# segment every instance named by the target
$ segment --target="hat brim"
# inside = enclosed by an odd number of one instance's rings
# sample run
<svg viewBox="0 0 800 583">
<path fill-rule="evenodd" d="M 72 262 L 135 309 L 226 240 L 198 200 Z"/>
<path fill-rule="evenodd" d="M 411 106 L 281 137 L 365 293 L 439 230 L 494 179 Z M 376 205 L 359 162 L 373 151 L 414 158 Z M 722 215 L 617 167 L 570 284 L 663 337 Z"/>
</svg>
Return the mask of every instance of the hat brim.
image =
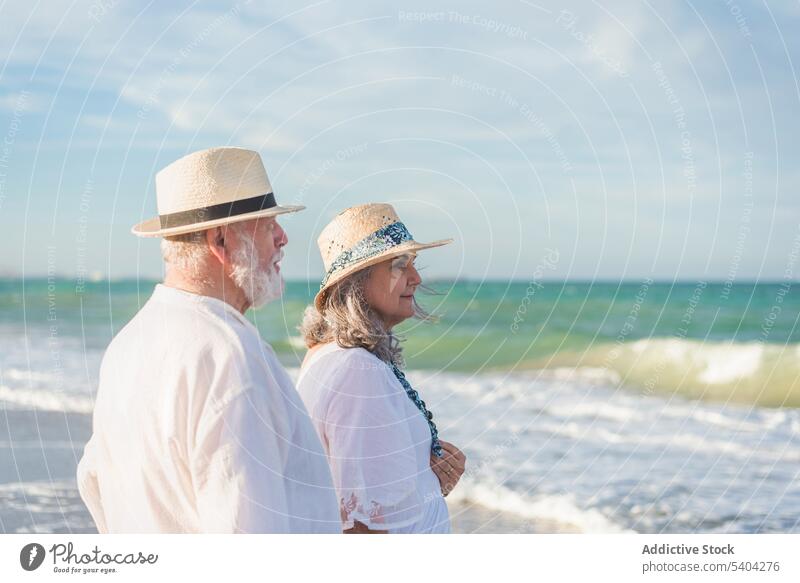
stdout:
<svg viewBox="0 0 800 583">
<path fill-rule="evenodd" d="M 361 270 L 394 257 L 410 252 L 415 252 L 420 250 L 442 246 L 453 242 L 453 238 L 426 243 L 422 243 L 414 241 L 408 241 L 385 251 L 382 253 L 365 260 L 352 265 L 332 276 L 315 296 L 314 303 L 318 311 L 322 311 L 322 306 L 328 291 L 335 284 L 349 276 Z"/>
<path fill-rule="evenodd" d="M 227 224 L 258 218 L 275 216 L 299 211 L 307 208 L 302 205 L 287 205 L 285 206 L 277 206 L 249 213 L 240 214 L 204 222 L 162 229 L 159 217 L 148 219 L 133 226 L 130 232 L 140 237 L 162 237 L 189 233 Z"/>
</svg>

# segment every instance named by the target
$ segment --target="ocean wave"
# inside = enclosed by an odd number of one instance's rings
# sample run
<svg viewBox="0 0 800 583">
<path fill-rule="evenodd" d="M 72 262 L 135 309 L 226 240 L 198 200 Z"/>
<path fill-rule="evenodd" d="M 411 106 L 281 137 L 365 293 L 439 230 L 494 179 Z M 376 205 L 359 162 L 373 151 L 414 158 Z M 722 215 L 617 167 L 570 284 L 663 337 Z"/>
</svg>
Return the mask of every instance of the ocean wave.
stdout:
<svg viewBox="0 0 800 583">
<path fill-rule="evenodd" d="M 290 335 L 287 340 L 288 344 L 293 348 L 305 352 L 306 348 L 307 349 L 304 338 L 301 336 Z"/>
<path fill-rule="evenodd" d="M 709 401 L 738 403 L 770 407 L 800 407 L 800 344 L 768 344 L 757 342 L 708 342 L 678 338 L 651 338 L 624 344 L 599 344 L 581 352 L 562 352 L 543 360 L 531 363 L 531 367 L 540 367 L 552 370 L 554 375 L 569 378 L 605 379 L 610 385 L 617 384 L 635 390 L 643 397 L 653 394 L 672 395 Z"/>
<path fill-rule="evenodd" d="M 727 456 L 741 458 L 760 464 L 793 463 L 800 462 L 800 449 L 790 445 L 791 441 L 779 445 L 770 441 L 764 442 L 760 440 L 753 442 L 718 439 L 709 436 L 709 429 L 705 425 L 696 433 L 690 432 L 666 435 L 647 435 L 646 440 L 647 447 L 653 450 L 670 451 L 681 450 L 693 455 Z M 627 446 L 633 448 L 641 446 L 644 441 L 642 434 L 631 432 L 630 428 L 616 430 L 612 428 L 599 426 L 593 423 L 582 423 L 566 420 L 562 422 L 554 422 L 538 421 L 534 428 L 536 433 L 561 436 L 583 443 L 589 442 L 597 445 L 610 444 L 616 446 Z M 731 424 L 727 430 L 736 432 L 736 426 Z M 762 426 L 762 433 L 768 430 Z"/>
<path fill-rule="evenodd" d="M 0 384 L 0 408 L 71 412 L 87 414 L 92 414 L 94 402 L 92 397 L 73 393 L 60 392 L 43 389 L 12 388 Z"/>
<path fill-rule="evenodd" d="M 32 383 L 52 383 L 59 382 L 63 376 L 57 372 L 46 372 L 31 370 L 27 368 L 17 368 L 9 367 L 2 370 L 2 376 L 4 380 L 25 382 Z"/>
<path fill-rule="evenodd" d="M 632 407 L 627 407 L 604 402 L 589 402 L 581 403 L 548 405 L 544 411 L 550 415 L 564 419 L 579 418 L 601 419 L 621 423 L 625 423 L 635 419 L 640 419 L 643 414 Z"/>
<path fill-rule="evenodd" d="M 523 519 L 539 521 L 549 521 L 573 527 L 584 533 L 617 533 L 634 532 L 616 523 L 596 509 L 581 508 L 572 494 L 548 494 L 535 497 L 520 493 L 501 485 L 485 483 L 464 478 L 448 497 L 448 501 L 466 503 L 475 503 L 490 509 L 513 514 Z"/>
</svg>

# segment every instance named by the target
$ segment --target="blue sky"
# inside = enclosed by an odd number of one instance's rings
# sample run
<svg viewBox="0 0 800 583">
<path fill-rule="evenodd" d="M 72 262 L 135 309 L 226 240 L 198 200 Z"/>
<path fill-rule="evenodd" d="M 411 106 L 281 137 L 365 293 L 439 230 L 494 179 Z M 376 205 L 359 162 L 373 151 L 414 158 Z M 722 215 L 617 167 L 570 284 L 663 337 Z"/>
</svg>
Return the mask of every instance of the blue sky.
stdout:
<svg viewBox="0 0 800 583">
<path fill-rule="evenodd" d="M 218 145 L 244 146 L 261 151 L 279 202 L 307 204 L 307 211 L 281 219 L 291 238 L 283 271 L 289 277 L 318 279 L 322 270 L 315 237 L 338 210 L 367 201 L 392 201 L 418 241 L 455 237 L 456 244 L 427 252 L 421 261 L 430 276 L 531 279 L 537 272 L 549 278 L 612 279 L 797 279 L 800 268 L 800 205 L 797 154 L 800 149 L 800 89 L 797 80 L 799 3 L 719 2 L 342 2 L 117 2 L 31 3 L 16 0 L 0 7 L 0 215 L 7 251 L 0 260 L 0 274 L 47 274 L 158 277 L 162 273 L 158 244 L 129 234 L 130 225 L 156 214 L 154 172 L 187 152 Z"/>
</svg>

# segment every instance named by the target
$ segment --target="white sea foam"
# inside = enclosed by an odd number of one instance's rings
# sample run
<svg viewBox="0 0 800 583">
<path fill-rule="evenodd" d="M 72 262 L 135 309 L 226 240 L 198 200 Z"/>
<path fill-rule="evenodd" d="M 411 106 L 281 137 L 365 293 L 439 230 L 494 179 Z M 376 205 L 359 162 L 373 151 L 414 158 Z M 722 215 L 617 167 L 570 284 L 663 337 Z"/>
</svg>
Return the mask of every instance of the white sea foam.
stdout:
<svg viewBox="0 0 800 583">
<path fill-rule="evenodd" d="M 288 341 L 289 345 L 296 349 L 305 351 L 306 347 L 304 339 L 300 336 L 295 336 L 293 335 L 288 337 Z"/>
<path fill-rule="evenodd" d="M 624 423 L 641 417 L 641 413 L 632 408 L 613 404 L 606 402 L 577 402 L 546 406 L 546 412 L 552 415 L 566 419 L 579 418 L 600 418 L 621 423 Z"/>
<path fill-rule="evenodd" d="M 699 375 L 699 380 L 712 384 L 726 383 L 754 375 L 761 368 L 764 351 L 764 344 L 735 344 L 729 343 L 705 348 L 702 354 L 701 366 L 705 367 Z"/>
<path fill-rule="evenodd" d="M 21 482 L 13 482 L 0 484 L 0 492 L 5 494 L 14 493 L 20 493 L 29 496 L 55 497 L 64 492 L 71 492 L 76 490 L 76 485 L 73 481 L 63 480 L 59 480 L 43 481 Z"/>
<path fill-rule="evenodd" d="M 583 381 L 608 385 L 613 386 L 618 385 L 621 379 L 619 374 L 612 369 L 608 368 L 588 366 L 579 366 L 575 367 L 558 367 L 551 369 L 545 369 L 541 370 L 541 374 L 548 374 L 557 379 L 569 381 Z"/>
<path fill-rule="evenodd" d="M 534 497 L 517 492 L 501 485 L 472 482 L 465 478 L 451 494 L 448 499 L 454 502 L 472 502 L 493 510 L 514 514 L 519 517 L 534 521 L 550 521 L 573 527 L 585 533 L 615 533 L 634 532 L 617 524 L 597 510 L 581 508 L 572 494 L 553 494 Z"/>
<path fill-rule="evenodd" d="M 15 409 L 19 410 L 24 409 L 71 412 L 89 414 L 93 412 L 93 397 L 62 391 L 53 391 L 45 389 L 28 389 L 19 387 L 11 388 L 0 384 L 0 408 Z"/>
<path fill-rule="evenodd" d="M 690 415 L 697 420 L 710 425 L 742 431 L 755 432 L 760 431 L 764 431 L 766 427 L 762 424 L 748 421 L 743 419 L 739 416 L 735 417 L 715 411 L 703 410 L 693 410 Z"/>
<path fill-rule="evenodd" d="M 58 382 L 63 376 L 55 372 L 44 372 L 27 369 L 9 367 L 2 370 L 2 378 L 7 381 L 19 381 L 29 383 L 51 383 Z"/>
</svg>

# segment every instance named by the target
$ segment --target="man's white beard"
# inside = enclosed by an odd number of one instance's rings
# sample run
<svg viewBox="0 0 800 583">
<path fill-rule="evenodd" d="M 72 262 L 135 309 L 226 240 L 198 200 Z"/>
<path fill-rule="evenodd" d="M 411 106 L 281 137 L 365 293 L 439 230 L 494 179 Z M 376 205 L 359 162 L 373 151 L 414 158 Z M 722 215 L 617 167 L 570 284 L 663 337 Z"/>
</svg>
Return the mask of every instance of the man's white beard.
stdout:
<svg viewBox="0 0 800 583">
<path fill-rule="evenodd" d="M 271 259 L 267 270 L 259 269 L 260 258 L 251 234 L 239 232 L 240 245 L 232 258 L 234 268 L 231 273 L 231 277 L 236 285 L 245 295 L 252 308 L 257 308 L 280 297 L 284 288 L 283 276 L 275 269 L 274 264 L 283 258 L 283 251 L 279 249 Z"/>
</svg>

